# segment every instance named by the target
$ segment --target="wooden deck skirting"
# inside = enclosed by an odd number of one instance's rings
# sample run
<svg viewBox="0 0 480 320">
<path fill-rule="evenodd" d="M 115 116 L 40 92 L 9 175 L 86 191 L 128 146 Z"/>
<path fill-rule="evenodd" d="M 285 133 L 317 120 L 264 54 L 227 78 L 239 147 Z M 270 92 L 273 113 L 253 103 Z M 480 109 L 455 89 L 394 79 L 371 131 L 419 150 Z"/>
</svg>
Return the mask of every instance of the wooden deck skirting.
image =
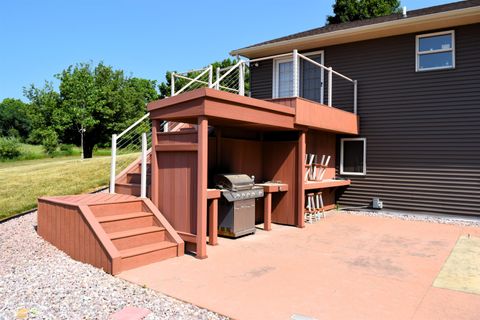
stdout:
<svg viewBox="0 0 480 320">
<path fill-rule="evenodd" d="M 99 219 L 113 216 L 118 209 L 120 213 L 128 213 L 121 207 L 128 207 L 141 208 L 137 211 L 144 211 L 146 215 L 151 214 L 165 230 L 168 241 L 176 246 L 176 257 L 184 254 L 184 242 L 151 201 L 127 195 L 102 193 L 93 195 L 87 194 L 71 196 L 49 197 L 38 198 L 38 231 L 39 235 L 76 260 L 90 264 L 112 274 L 117 274 L 131 267 L 123 262 L 121 253 L 114 244 Z"/>
</svg>

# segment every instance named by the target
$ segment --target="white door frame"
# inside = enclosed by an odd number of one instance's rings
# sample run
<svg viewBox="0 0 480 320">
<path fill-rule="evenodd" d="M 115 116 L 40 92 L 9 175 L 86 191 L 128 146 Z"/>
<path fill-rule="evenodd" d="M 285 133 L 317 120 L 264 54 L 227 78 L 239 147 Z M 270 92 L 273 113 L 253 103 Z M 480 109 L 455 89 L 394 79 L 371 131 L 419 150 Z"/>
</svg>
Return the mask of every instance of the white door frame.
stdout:
<svg viewBox="0 0 480 320">
<path fill-rule="evenodd" d="M 279 69 L 278 65 L 281 63 L 292 61 L 294 57 L 290 56 L 289 57 L 275 58 L 273 60 L 272 91 L 272 98 L 278 98 L 278 85 Z M 306 56 L 316 55 L 321 54 L 321 64 L 324 65 L 325 54 L 324 50 L 320 50 L 316 51 L 303 53 L 302 54 Z M 324 104 L 324 70 L 325 69 L 321 68 L 321 82 L 320 103 Z M 301 75 L 301 70 L 300 73 Z"/>
</svg>

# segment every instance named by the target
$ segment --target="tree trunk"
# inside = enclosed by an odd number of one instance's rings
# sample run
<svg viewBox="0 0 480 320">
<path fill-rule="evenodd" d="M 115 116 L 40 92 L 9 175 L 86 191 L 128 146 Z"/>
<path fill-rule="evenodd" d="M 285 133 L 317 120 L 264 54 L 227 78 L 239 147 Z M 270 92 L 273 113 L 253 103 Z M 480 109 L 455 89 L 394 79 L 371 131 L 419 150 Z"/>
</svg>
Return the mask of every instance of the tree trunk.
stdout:
<svg viewBox="0 0 480 320">
<path fill-rule="evenodd" d="M 90 141 L 85 135 L 84 139 L 84 143 L 83 147 L 84 157 L 85 159 L 94 157 L 93 156 L 93 154 L 94 142 Z"/>
</svg>

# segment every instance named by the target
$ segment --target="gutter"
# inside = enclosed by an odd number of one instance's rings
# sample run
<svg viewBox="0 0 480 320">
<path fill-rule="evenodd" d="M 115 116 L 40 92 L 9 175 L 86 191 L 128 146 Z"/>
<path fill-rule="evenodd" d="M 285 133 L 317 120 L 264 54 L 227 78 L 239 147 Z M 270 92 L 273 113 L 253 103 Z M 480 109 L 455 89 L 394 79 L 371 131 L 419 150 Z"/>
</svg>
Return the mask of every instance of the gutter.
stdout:
<svg viewBox="0 0 480 320">
<path fill-rule="evenodd" d="M 334 40 L 328 45 L 346 43 L 355 41 L 342 41 L 341 37 L 367 35 L 365 38 L 359 38 L 357 41 L 384 37 L 408 33 L 412 31 L 402 31 L 401 28 L 411 27 L 409 29 L 415 29 L 415 32 L 426 30 L 426 28 L 422 28 L 420 24 L 432 23 L 437 25 L 441 28 L 451 26 L 475 23 L 464 19 L 477 16 L 476 22 L 480 22 L 480 6 L 475 6 L 467 8 L 442 12 L 414 17 L 401 18 L 397 20 L 379 23 L 357 27 L 313 35 L 270 43 L 253 47 L 248 47 L 231 51 L 230 55 L 234 56 L 239 55 L 251 58 L 255 58 L 262 55 L 261 51 L 277 49 L 279 52 L 283 47 L 289 47 L 296 48 L 295 46 L 301 44 L 307 44 L 311 42 L 325 42 L 328 40 Z M 386 34 L 382 34 L 380 37 L 373 35 L 368 37 L 368 34 L 376 31 L 391 31 Z M 449 20 L 457 20 L 461 18 L 460 22 L 448 24 Z M 288 49 L 283 51 L 289 51 Z"/>
</svg>

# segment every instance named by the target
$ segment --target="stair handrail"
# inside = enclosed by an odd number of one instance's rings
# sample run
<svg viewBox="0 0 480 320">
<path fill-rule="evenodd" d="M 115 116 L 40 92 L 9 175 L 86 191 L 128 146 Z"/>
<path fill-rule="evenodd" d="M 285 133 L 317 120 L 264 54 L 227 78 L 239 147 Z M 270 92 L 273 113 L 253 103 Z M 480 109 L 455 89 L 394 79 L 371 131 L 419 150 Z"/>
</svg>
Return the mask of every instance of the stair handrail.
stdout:
<svg viewBox="0 0 480 320">
<path fill-rule="evenodd" d="M 117 140 L 126 134 L 136 127 L 151 115 L 147 113 L 144 115 L 120 133 L 118 134 L 112 134 L 111 151 L 111 164 L 110 168 L 109 191 L 111 193 L 115 193 L 116 172 L 117 158 Z M 143 136 L 142 138 L 142 149 L 143 147 Z M 162 124 L 163 125 L 166 123 Z"/>
</svg>

